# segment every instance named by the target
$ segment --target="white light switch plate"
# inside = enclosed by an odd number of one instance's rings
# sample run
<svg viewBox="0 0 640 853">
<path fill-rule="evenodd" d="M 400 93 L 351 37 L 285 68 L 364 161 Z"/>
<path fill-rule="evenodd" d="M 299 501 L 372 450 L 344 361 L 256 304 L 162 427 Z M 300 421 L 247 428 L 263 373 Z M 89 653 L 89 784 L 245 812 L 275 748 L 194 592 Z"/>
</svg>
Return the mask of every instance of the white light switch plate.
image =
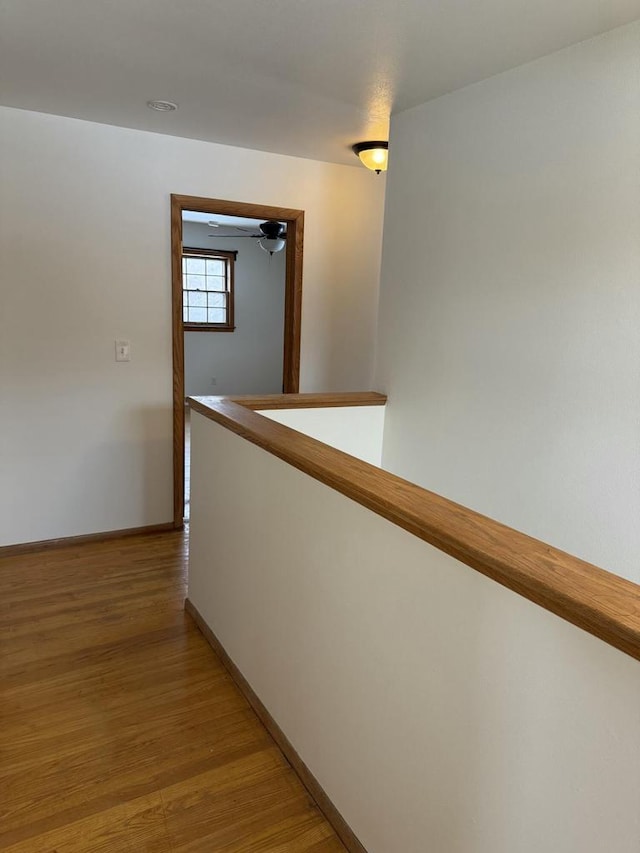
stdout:
<svg viewBox="0 0 640 853">
<path fill-rule="evenodd" d="M 123 339 L 115 339 L 115 360 L 119 362 L 126 362 L 130 361 L 130 341 Z"/>
</svg>

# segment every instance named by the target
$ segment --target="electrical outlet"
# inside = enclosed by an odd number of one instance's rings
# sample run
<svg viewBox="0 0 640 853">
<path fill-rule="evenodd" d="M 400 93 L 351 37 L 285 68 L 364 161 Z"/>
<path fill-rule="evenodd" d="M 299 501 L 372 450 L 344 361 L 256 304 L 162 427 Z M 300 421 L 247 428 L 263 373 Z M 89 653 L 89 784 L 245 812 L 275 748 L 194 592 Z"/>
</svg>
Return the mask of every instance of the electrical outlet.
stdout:
<svg viewBox="0 0 640 853">
<path fill-rule="evenodd" d="M 212 377 L 211 380 L 211 384 L 212 386 L 216 386 L 217 384 L 217 379 L 216 377 Z"/>
</svg>

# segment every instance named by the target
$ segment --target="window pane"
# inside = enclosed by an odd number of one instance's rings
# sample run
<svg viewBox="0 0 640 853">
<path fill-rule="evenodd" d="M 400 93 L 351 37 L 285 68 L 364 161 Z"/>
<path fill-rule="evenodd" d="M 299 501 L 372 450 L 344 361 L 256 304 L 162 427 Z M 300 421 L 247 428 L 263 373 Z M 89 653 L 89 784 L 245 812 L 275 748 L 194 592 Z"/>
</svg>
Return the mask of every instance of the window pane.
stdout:
<svg viewBox="0 0 640 853">
<path fill-rule="evenodd" d="M 206 280 L 204 276 L 190 274 L 186 276 L 186 285 L 187 289 L 192 290 L 206 290 Z"/>
<path fill-rule="evenodd" d="M 230 274 L 233 262 L 223 257 L 219 258 L 205 256 L 197 257 L 186 255 L 182 257 L 183 285 L 183 318 L 185 323 L 226 325 L 228 321 Z"/>
<path fill-rule="evenodd" d="M 203 258 L 192 258 L 186 257 L 186 269 L 188 273 L 198 274 L 203 275 L 205 274 L 205 262 Z"/>
<path fill-rule="evenodd" d="M 226 281 L 224 277 L 212 276 L 207 276 L 207 289 L 210 291 L 215 291 L 222 292 L 226 291 Z"/>
<path fill-rule="evenodd" d="M 189 310 L 189 318 L 190 322 L 207 322 L 207 313 L 206 308 L 191 307 Z"/>
<path fill-rule="evenodd" d="M 206 259 L 206 274 L 208 275 L 225 276 L 225 267 L 226 263 L 224 260 L 210 259 Z"/>
<path fill-rule="evenodd" d="M 222 308 L 226 307 L 226 303 L 227 293 L 209 293 L 207 297 L 208 301 L 208 308 Z"/>
</svg>

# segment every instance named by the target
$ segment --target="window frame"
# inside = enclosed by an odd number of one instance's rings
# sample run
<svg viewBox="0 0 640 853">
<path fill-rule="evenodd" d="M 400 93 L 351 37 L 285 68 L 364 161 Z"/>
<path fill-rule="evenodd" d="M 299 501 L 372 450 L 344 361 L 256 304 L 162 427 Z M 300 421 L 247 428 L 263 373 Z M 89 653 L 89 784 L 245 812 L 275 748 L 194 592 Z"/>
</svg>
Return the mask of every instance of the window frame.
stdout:
<svg viewBox="0 0 640 853">
<path fill-rule="evenodd" d="M 227 320 L 223 323 L 214 323 L 206 322 L 200 323 L 188 322 L 184 320 L 184 300 L 182 304 L 182 325 L 185 332 L 235 332 L 234 307 L 234 269 L 238 251 L 205 249 L 183 246 L 181 260 L 181 276 L 183 301 L 186 290 L 184 284 L 184 274 L 182 270 L 182 261 L 186 258 L 200 257 L 205 258 L 215 258 L 225 260 L 228 273 L 227 278 Z"/>
</svg>

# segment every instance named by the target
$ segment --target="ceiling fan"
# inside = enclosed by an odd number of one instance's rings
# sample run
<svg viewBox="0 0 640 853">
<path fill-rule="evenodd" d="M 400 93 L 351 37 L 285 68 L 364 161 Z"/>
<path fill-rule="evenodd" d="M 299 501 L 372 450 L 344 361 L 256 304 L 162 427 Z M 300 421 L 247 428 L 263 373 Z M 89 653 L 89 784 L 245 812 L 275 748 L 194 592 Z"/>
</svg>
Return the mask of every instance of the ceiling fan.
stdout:
<svg viewBox="0 0 640 853">
<path fill-rule="evenodd" d="M 286 226 L 282 223 L 276 220 L 267 220 L 259 225 L 261 234 L 248 233 L 243 235 L 238 235 L 238 237 L 250 238 L 257 239 L 259 247 L 271 255 L 282 250 L 286 244 Z M 225 225 L 224 227 L 230 228 L 236 230 L 249 232 L 251 230 L 240 226 Z M 209 226 L 220 227 L 218 223 L 209 222 Z M 218 237 L 223 236 L 216 234 L 210 234 L 209 237 Z"/>
</svg>

